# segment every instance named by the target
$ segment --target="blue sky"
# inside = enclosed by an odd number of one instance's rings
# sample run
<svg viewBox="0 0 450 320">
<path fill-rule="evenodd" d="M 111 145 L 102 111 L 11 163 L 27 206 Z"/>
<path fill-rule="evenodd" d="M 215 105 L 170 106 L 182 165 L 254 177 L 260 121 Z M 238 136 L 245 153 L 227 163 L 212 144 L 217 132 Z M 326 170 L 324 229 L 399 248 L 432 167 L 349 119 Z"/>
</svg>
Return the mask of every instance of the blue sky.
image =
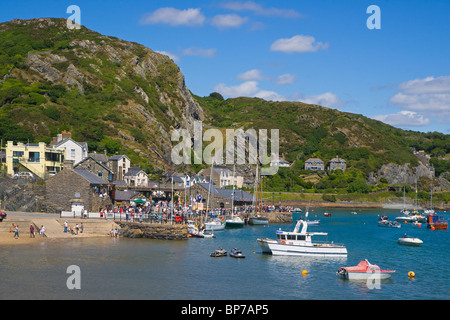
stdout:
<svg viewBox="0 0 450 320">
<path fill-rule="evenodd" d="M 68 18 L 71 14 L 65 12 L 69 5 L 78 5 L 81 10 L 81 24 L 100 33 L 140 43 L 154 50 L 171 56 L 185 75 L 187 87 L 195 94 L 205 96 L 215 91 L 222 93 L 223 97 L 256 96 L 271 100 L 303 101 L 371 117 L 404 129 L 419 131 L 439 131 L 450 135 L 450 23 L 450 1 L 371 1 L 357 0 L 343 1 L 323 0 L 291 1 L 287 0 L 269 1 L 250 0 L 170 1 L 144 1 L 140 0 L 114 1 L 0 0 L 0 23 L 17 18 L 61 17 Z M 381 29 L 368 29 L 366 22 L 372 14 L 366 12 L 370 4 L 380 7 Z"/>
</svg>

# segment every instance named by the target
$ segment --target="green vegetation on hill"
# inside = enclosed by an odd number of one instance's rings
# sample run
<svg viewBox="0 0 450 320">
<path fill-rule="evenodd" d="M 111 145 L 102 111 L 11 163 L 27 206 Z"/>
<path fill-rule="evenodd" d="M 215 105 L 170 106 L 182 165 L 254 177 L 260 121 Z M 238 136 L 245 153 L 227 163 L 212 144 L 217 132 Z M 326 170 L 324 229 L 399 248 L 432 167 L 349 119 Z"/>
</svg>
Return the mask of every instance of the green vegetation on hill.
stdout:
<svg viewBox="0 0 450 320">
<path fill-rule="evenodd" d="M 318 157 L 326 162 L 337 156 L 346 160 L 349 167 L 358 169 L 365 174 L 378 170 L 383 164 L 390 163 L 402 164 L 406 163 L 417 164 L 417 159 L 412 153 L 407 143 L 408 137 L 412 134 L 360 115 L 342 112 L 332 109 L 296 102 L 275 102 L 254 98 L 240 98 L 223 100 L 213 96 L 207 97 L 196 97 L 200 104 L 208 110 L 212 125 L 225 128 L 239 127 L 261 129 L 259 128 L 269 129 L 276 128 L 280 130 L 280 137 L 281 141 L 280 152 L 283 157 L 290 162 L 299 162 L 298 167 L 301 167 L 305 160 L 311 157 Z"/>
<path fill-rule="evenodd" d="M 178 92 L 180 76 L 179 68 L 168 58 L 138 44 L 102 35 L 83 27 L 79 30 L 70 30 L 65 27 L 65 19 L 35 19 L 31 20 L 14 20 L 0 25 L 0 134 L 4 142 L 8 140 L 30 142 L 43 141 L 49 143 L 52 137 L 62 130 L 71 131 L 75 140 L 88 142 L 90 152 L 126 153 L 132 159 L 134 165 L 140 165 L 148 171 L 153 171 L 153 165 L 150 159 L 154 154 L 148 150 L 149 142 L 154 142 L 162 129 L 168 132 L 181 122 L 182 111 L 179 107 L 183 99 Z"/>
<path fill-rule="evenodd" d="M 450 136 L 435 132 L 425 133 L 401 130 L 364 116 L 297 102 L 276 102 L 253 98 L 224 99 L 219 93 L 213 93 L 207 97 L 193 96 L 198 105 L 191 102 L 184 84 L 184 79 L 177 65 L 169 58 L 138 44 L 99 34 L 84 27 L 79 30 L 67 30 L 64 19 L 34 19 L 30 20 L 15 20 L 0 24 L 0 137 L 3 141 L 50 142 L 52 137 L 63 130 L 71 131 L 75 140 L 88 142 L 90 152 L 125 153 L 131 159 L 133 165 L 141 165 L 147 172 L 160 173 L 163 169 L 170 169 L 170 134 L 173 129 L 186 126 L 185 120 L 192 117 L 192 109 L 198 108 L 206 124 L 220 128 L 280 129 L 280 155 L 293 164 L 291 169 L 281 168 L 278 174 L 265 179 L 265 189 L 269 191 L 312 192 L 360 194 L 382 190 L 387 186 L 385 182 L 369 187 L 365 182 L 370 174 L 388 163 L 417 165 L 418 161 L 411 148 L 424 151 L 432 156 L 431 162 L 439 176 L 450 170 L 449 161 L 436 158 L 450 154 Z M 326 172 L 317 174 L 317 180 L 311 179 L 311 171 L 304 171 L 304 162 L 311 157 L 318 157 L 326 162 L 337 156 L 346 160 L 348 168 L 345 172 Z M 190 167 L 197 171 L 202 165 Z"/>
</svg>

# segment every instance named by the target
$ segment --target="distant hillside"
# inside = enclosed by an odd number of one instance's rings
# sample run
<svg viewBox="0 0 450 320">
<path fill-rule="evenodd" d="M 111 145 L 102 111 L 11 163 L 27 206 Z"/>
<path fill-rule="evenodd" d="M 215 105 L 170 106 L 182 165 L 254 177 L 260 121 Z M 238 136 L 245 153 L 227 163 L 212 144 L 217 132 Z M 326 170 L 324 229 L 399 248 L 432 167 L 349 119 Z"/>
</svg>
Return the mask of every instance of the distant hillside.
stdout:
<svg viewBox="0 0 450 320">
<path fill-rule="evenodd" d="M 169 58 L 138 44 L 102 35 L 83 27 L 79 30 L 69 30 L 66 26 L 66 19 L 34 19 L 30 20 L 15 20 L 0 24 L 0 135 L 4 140 L 42 141 L 49 142 L 60 130 L 70 130 L 77 141 L 88 141 L 90 151 L 102 152 L 105 148 L 109 154 L 125 152 L 135 163 L 148 169 L 168 167 L 171 147 L 169 133 L 176 127 L 191 127 L 193 119 L 202 118 L 202 109 L 193 99 L 185 85 L 184 78 L 178 66 Z"/>
<path fill-rule="evenodd" d="M 273 102 L 255 98 L 241 98 L 224 100 L 219 94 L 203 97 L 193 96 L 185 85 L 184 77 L 179 68 L 171 59 L 139 44 L 100 34 L 83 27 L 79 30 L 68 30 L 65 19 L 48 19 L 15 20 L 0 24 L 0 137 L 4 140 L 50 142 L 52 137 L 62 130 L 71 131 L 75 140 L 88 142 L 90 151 L 127 154 L 135 165 L 140 165 L 149 172 L 160 172 L 171 168 L 170 154 L 171 148 L 170 133 L 175 128 L 192 128 L 194 119 L 201 119 L 205 124 L 222 128 L 279 128 L 281 155 L 300 169 L 307 157 L 316 156 L 326 161 L 336 156 L 344 158 L 356 175 L 364 178 L 388 163 L 416 165 L 418 161 L 409 148 L 422 149 L 434 156 L 444 156 L 450 153 L 450 136 L 437 133 L 427 134 L 401 130 L 364 116 L 297 102 Z M 448 171 L 446 159 L 435 163 L 440 172 Z"/>
</svg>

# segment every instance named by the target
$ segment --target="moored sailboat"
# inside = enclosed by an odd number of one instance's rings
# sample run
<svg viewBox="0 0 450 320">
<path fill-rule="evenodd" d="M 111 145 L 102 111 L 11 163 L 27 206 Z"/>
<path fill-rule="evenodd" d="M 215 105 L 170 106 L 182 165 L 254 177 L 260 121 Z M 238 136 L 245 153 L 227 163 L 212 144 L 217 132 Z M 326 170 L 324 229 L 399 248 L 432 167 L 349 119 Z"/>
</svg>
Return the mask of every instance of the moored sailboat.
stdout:
<svg viewBox="0 0 450 320">
<path fill-rule="evenodd" d="M 258 165 L 256 169 L 255 188 L 255 194 L 254 199 L 256 199 L 255 202 L 254 206 L 255 210 L 255 214 L 248 219 L 248 224 L 253 225 L 268 225 L 269 221 L 268 217 L 261 215 L 261 213 L 258 213 L 258 187 L 257 189 L 258 183 Z M 260 212 L 262 212 L 262 185 L 260 190 L 261 194 L 261 198 L 260 200 L 261 204 L 261 207 Z M 262 183 L 262 178 L 261 180 L 261 185 Z"/>
</svg>

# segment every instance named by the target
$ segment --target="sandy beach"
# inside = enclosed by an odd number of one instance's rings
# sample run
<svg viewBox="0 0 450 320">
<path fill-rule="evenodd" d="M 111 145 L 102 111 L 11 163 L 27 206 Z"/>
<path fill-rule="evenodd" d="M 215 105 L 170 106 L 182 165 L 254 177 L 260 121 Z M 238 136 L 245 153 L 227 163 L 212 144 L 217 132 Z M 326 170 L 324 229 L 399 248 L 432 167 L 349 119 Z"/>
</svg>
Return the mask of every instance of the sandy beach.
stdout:
<svg viewBox="0 0 450 320">
<path fill-rule="evenodd" d="M 29 232 L 21 232 L 19 229 L 19 238 L 14 238 L 14 232 L 0 232 L 0 245 L 15 245 L 28 244 L 41 242 L 50 240 L 52 239 L 46 238 L 41 238 L 38 233 L 34 238 L 30 238 Z"/>
</svg>

